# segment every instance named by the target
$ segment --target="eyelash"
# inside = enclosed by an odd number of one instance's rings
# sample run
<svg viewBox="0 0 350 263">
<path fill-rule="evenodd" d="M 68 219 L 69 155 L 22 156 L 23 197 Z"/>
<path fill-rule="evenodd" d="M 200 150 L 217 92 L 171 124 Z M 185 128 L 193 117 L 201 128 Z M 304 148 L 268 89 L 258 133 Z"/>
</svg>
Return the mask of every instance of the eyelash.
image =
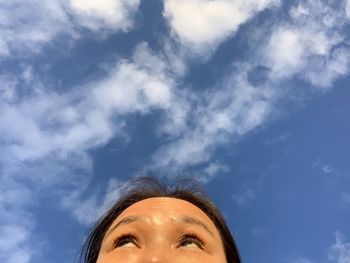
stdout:
<svg viewBox="0 0 350 263">
<path fill-rule="evenodd" d="M 203 249 L 205 247 L 205 243 L 198 235 L 194 233 L 189 233 L 191 234 L 186 234 L 181 237 L 179 242 L 179 246 L 177 247 L 180 247 L 184 242 L 188 242 L 188 241 L 192 242 L 197 245 L 200 249 Z"/>
<path fill-rule="evenodd" d="M 121 244 L 121 243 L 126 241 L 130 241 L 138 247 L 139 247 L 137 239 L 134 235 L 130 234 L 124 234 L 118 237 L 114 240 L 114 248 L 116 248 L 122 245 Z"/>
</svg>

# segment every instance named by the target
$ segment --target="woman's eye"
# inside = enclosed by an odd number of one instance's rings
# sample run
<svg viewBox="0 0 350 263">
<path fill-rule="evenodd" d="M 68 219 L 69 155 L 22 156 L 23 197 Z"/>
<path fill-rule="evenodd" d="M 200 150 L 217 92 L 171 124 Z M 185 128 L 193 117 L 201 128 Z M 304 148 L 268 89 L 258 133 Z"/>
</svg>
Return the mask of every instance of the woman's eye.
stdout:
<svg viewBox="0 0 350 263">
<path fill-rule="evenodd" d="M 138 247 L 138 244 L 136 238 L 132 236 L 128 235 L 129 236 L 123 236 L 119 237 L 115 240 L 114 245 L 115 248 L 120 247 Z"/>
<path fill-rule="evenodd" d="M 202 249 L 204 248 L 204 244 L 197 236 L 191 235 L 187 235 L 183 237 L 182 237 L 181 241 L 180 239 L 179 247 L 199 248 Z"/>
</svg>

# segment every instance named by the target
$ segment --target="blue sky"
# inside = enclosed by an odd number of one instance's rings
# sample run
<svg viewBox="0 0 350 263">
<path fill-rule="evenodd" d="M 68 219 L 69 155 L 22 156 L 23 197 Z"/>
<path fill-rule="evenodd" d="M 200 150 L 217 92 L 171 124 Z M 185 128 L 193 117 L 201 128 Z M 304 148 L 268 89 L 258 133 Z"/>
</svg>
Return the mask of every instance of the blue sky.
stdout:
<svg viewBox="0 0 350 263">
<path fill-rule="evenodd" d="M 123 182 L 146 171 L 172 180 L 179 172 L 194 176 L 203 182 L 210 195 L 224 214 L 240 248 L 243 263 L 350 263 L 350 229 L 348 221 L 350 214 L 350 122 L 350 75 L 350 0 L 318 0 L 292 1 L 264 0 L 235 1 L 225 0 L 158 0 L 150 1 L 128 0 L 50 0 L 12 0 L 0 2 L 0 262 L 6 263 L 73 262 L 89 227 L 119 194 Z"/>
</svg>

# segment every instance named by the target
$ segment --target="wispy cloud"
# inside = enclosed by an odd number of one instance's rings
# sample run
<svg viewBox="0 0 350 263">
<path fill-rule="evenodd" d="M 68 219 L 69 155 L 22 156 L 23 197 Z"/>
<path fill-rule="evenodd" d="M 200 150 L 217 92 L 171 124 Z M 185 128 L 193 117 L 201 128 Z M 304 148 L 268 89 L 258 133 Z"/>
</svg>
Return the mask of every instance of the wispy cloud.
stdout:
<svg viewBox="0 0 350 263">
<path fill-rule="evenodd" d="M 133 25 L 133 17 L 139 6 L 141 0 L 94 0 L 90 1 L 78 0 L 69 0 L 69 8 L 68 12 L 72 12 L 79 25 L 83 26 L 91 30 L 95 31 L 108 29 L 114 31 L 118 29 L 125 31 L 130 29 Z"/>
<path fill-rule="evenodd" d="M 0 230 L 0 260 L 3 262 L 21 262 L 25 263 L 29 261 L 33 253 L 33 249 L 39 248 L 39 245 L 35 247 L 27 244 L 31 241 L 33 231 L 35 226 L 35 222 L 32 214 L 24 209 L 32 206 L 35 199 L 33 192 L 11 177 L 2 177 L 0 181 L 1 182 L 0 191 L 0 209 L 1 213 L 0 222 L 1 223 Z"/>
<path fill-rule="evenodd" d="M 317 160 L 313 162 L 313 166 L 321 171 L 325 174 L 333 174 L 333 175 L 338 173 L 336 168 L 330 163 L 326 161 L 322 161 L 319 157 Z"/>
<path fill-rule="evenodd" d="M 328 259 L 333 262 L 340 263 L 346 263 L 350 262 L 350 243 L 346 241 L 344 237 L 340 232 L 336 232 L 336 242 L 329 248 Z"/>
<path fill-rule="evenodd" d="M 251 204 L 256 198 L 259 193 L 263 187 L 263 183 L 264 175 L 261 175 L 258 180 L 253 183 L 246 183 L 241 186 L 236 192 L 231 195 L 232 198 L 237 205 L 241 207 L 245 207 Z"/>
<path fill-rule="evenodd" d="M 58 36 L 69 36 L 70 39 L 75 39 L 79 37 L 80 33 L 79 28 L 82 27 L 96 32 L 99 31 L 98 37 L 104 32 L 126 31 L 132 28 L 134 16 L 139 6 L 139 0 L 112 0 L 90 1 L 72 0 L 68 1 L 54 0 L 50 1 L 28 0 L 14 0 L 12 1 L 2 1 L 0 8 L 0 20 L 1 24 L 0 33 L 0 58 L 5 57 L 14 56 L 23 58 L 40 52 L 42 46 L 48 43 Z"/>
<path fill-rule="evenodd" d="M 342 194 L 342 199 L 346 204 L 350 204 L 350 194 L 345 192 L 343 193 Z"/>
<path fill-rule="evenodd" d="M 335 234 L 336 239 L 334 244 L 330 245 L 327 250 L 328 258 L 328 262 L 342 263 L 346 263 L 350 262 L 350 243 L 345 240 L 345 238 L 342 233 L 341 233 L 337 231 Z M 293 263 L 309 263 L 316 262 L 309 259 L 302 257 L 300 257 L 296 259 L 291 261 Z"/>
<path fill-rule="evenodd" d="M 23 99 L 14 105 L 13 103 L 2 103 L 0 117 L 1 123 L 1 139 L 4 144 L 1 151 L 6 151 L 7 155 L 22 161 L 39 158 L 54 153 L 64 155 L 70 152 L 87 150 L 107 142 L 112 136 L 116 136 L 125 124 L 124 120 L 112 121 L 111 118 L 138 112 L 143 114 L 157 108 L 168 109 L 173 99 L 172 88 L 172 80 L 155 67 L 151 70 L 141 66 L 135 61 L 122 61 L 114 65 L 106 77 L 79 88 L 82 92 L 77 92 L 60 95 L 48 92 L 42 89 L 28 98 Z M 16 78 L 12 75 L 2 95 L 13 102 L 12 95 Z M 33 81 L 32 86 L 43 87 L 43 83 Z M 11 122 L 14 118 L 17 122 Z"/>
<path fill-rule="evenodd" d="M 335 172 L 335 169 L 330 165 L 323 165 L 325 166 L 321 166 L 323 167 L 321 168 L 324 173 L 327 174 L 331 174 Z"/>
<path fill-rule="evenodd" d="M 17 222 L 23 213 L 27 219 L 35 216 L 28 210 L 33 210 L 41 193 L 43 194 L 54 187 L 52 193 L 66 198 L 60 198 L 62 207 L 70 211 L 79 222 L 89 223 L 96 219 L 96 208 L 106 209 L 111 200 L 115 200 L 118 194 L 115 182 L 110 182 L 111 187 L 104 198 L 92 197 L 84 200 L 81 195 L 85 188 L 92 171 L 92 163 L 87 151 L 106 144 L 113 137 L 124 137 L 124 129 L 127 125 L 125 118 L 131 114 L 145 114 L 155 109 L 169 110 L 174 99 L 172 79 L 168 77 L 163 68 L 164 61 L 154 55 L 146 45 L 141 45 L 136 49 L 134 59 L 122 60 L 112 66 L 105 76 L 98 80 L 79 87 L 69 93 L 59 94 L 45 89 L 46 83 L 29 68 L 25 68 L 19 76 L 9 73 L 3 74 L 4 85 L 2 86 L 0 112 L 0 167 L 1 171 L 0 184 L 0 207 L 2 211 L 10 211 L 1 215 L 2 225 L 0 231 L 6 233 L 11 229 L 16 232 L 12 245 L 5 239 L 0 242 L 3 256 L 7 262 L 28 262 L 35 250 L 29 241 L 35 227 L 35 219 L 30 221 L 30 227 L 26 227 L 24 222 Z M 23 87 L 29 87 L 27 94 L 20 91 Z"/>
<path fill-rule="evenodd" d="M 159 167 L 171 167 L 196 165 L 209 161 L 212 153 L 217 146 L 239 137 L 243 135 L 262 124 L 273 111 L 273 102 L 278 95 L 278 91 L 273 90 L 271 86 L 263 86 L 256 88 L 247 81 L 247 74 L 250 70 L 249 66 L 242 64 L 236 66 L 241 69 L 232 72 L 232 76 L 225 80 L 223 85 L 219 86 L 214 92 L 207 93 L 192 111 L 188 118 L 192 121 L 188 121 L 189 125 L 179 137 L 175 138 L 168 144 L 163 146 L 154 154 L 155 165 Z"/>
<path fill-rule="evenodd" d="M 99 197 L 102 195 L 97 193 L 93 193 L 86 199 L 82 198 L 82 189 L 77 189 L 71 192 L 66 192 L 62 193 L 63 197 L 62 198 L 61 207 L 71 212 L 74 218 L 79 222 L 84 225 L 89 225 L 94 223 L 101 217 L 104 212 L 108 210 L 111 206 L 118 198 L 123 191 L 123 183 L 115 179 L 111 179 L 108 183 L 106 190 L 103 190 L 102 197 Z"/>
<path fill-rule="evenodd" d="M 307 1 L 300 1 L 290 9 L 288 19 L 280 21 L 272 26 L 271 36 L 267 40 L 267 45 L 263 48 L 262 55 L 265 60 L 265 65 L 272 70 L 272 75 L 276 78 L 289 78 L 293 76 L 297 76 L 309 82 L 316 87 L 325 88 L 332 86 L 333 81 L 349 72 L 349 67 L 350 59 L 348 50 L 347 37 L 344 33 L 344 26 L 348 24 L 344 11 L 343 4 L 340 4 L 338 8 L 333 7 L 326 1 L 311 0 Z"/>
<path fill-rule="evenodd" d="M 239 193 L 235 194 L 232 195 L 232 199 L 237 203 L 237 205 L 241 206 L 245 206 L 252 202 L 256 197 L 256 189 L 250 188 L 246 188 L 242 190 Z"/>
<path fill-rule="evenodd" d="M 344 4 L 345 4 L 345 10 L 347 18 L 350 18 L 350 1 L 348 0 L 346 0 Z"/>
<path fill-rule="evenodd" d="M 273 24 L 263 25 L 259 29 L 266 33 L 258 37 L 254 34 L 251 35 L 252 49 L 252 55 L 245 61 L 232 63 L 231 70 L 227 70 L 226 75 L 215 84 L 212 92 L 208 92 L 192 101 L 191 105 L 197 105 L 189 113 L 187 117 L 187 127 L 181 134 L 177 134 L 170 139 L 168 144 L 163 145 L 154 155 L 153 159 L 156 167 L 170 167 L 195 166 L 209 161 L 213 153 L 218 146 L 238 139 L 251 131 L 275 118 L 279 110 L 283 110 L 278 106 L 278 102 L 289 97 L 294 92 L 288 87 L 288 83 L 294 76 L 323 90 L 330 88 L 333 82 L 348 73 L 350 60 L 347 42 L 347 36 L 342 33 L 348 22 L 344 15 L 344 11 L 342 7 L 333 6 L 324 1 L 312 0 L 304 2 L 298 2 L 290 7 L 287 18 L 275 19 Z M 228 4 L 228 2 L 196 1 L 185 3 L 180 1 L 176 3 L 169 1 L 169 9 L 180 10 L 185 9 L 186 4 L 204 6 L 215 3 Z M 252 72 L 263 72 L 258 80 L 252 78 Z M 263 2 L 267 5 L 273 2 Z M 190 12 L 191 8 L 185 11 Z"/>
<path fill-rule="evenodd" d="M 204 172 L 203 176 L 204 178 L 206 174 L 207 176 L 206 181 L 210 181 L 210 179 L 215 177 L 219 174 L 226 173 L 228 173 L 230 170 L 229 166 L 223 164 L 218 161 L 217 161 L 210 163 L 205 169 L 204 167 Z"/>
</svg>

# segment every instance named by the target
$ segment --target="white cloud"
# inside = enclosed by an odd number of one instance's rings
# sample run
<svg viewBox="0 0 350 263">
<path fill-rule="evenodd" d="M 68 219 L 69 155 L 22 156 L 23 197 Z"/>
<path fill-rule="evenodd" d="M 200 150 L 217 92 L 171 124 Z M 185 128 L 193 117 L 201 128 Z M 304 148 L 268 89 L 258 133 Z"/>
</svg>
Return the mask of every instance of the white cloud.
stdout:
<svg viewBox="0 0 350 263">
<path fill-rule="evenodd" d="M 343 193 L 342 194 L 342 199 L 346 204 L 350 204 L 350 194 L 345 192 Z"/>
<path fill-rule="evenodd" d="M 346 47 L 338 47 L 343 38 L 335 29 L 343 23 L 336 10 L 329 7 L 325 8 L 319 1 L 309 1 L 291 8 L 289 20 L 273 26 L 272 34 L 265 36 L 265 49 L 256 51 L 265 54 L 263 62 L 271 69 L 263 82 L 252 83 L 247 76 L 258 66 L 253 57 L 247 63 L 234 63 L 232 70 L 207 93 L 200 94 L 182 88 L 180 79 L 186 72 L 186 59 L 180 48 L 170 42 L 164 42 L 164 50 L 155 53 L 145 44 L 139 44 L 130 60 L 122 60 L 111 66 L 105 76 L 65 94 L 59 94 L 44 88 L 47 84 L 37 76 L 33 68 L 27 67 L 19 74 L 3 72 L 0 76 L 2 84 L 0 88 L 0 170 L 0 208 L 7 208 L 10 203 L 13 209 L 2 216 L 2 232 L 11 227 L 20 233 L 21 229 L 17 218 L 24 214 L 29 218 L 34 214 L 26 214 L 37 200 L 32 194 L 44 189 L 55 189 L 65 195 L 61 205 L 70 211 L 79 222 L 90 223 L 96 218 L 96 210 L 102 203 L 104 207 L 118 196 L 118 182 L 111 182 L 111 187 L 103 198 L 94 197 L 82 198 L 83 186 L 75 191 L 63 191 L 61 186 L 79 187 L 79 182 L 87 183 L 92 170 L 92 162 L 86 151 L 105 145 L 112 138 L 124 135 L 128 116 L 135 114 L 146 114 L 155 109 L 161 109 L 163 113 L 159 126 L 159 136 L 164 136 L 168 143 L 159 148 L 153 156 L 153 167 L 165 169 L 201 166 L 208 179 L 229 169 L 223 164 L 214 162 L 210 159 L 217 146 L 233 142 L 265 123 L 275 114 L 275 102 L 284 94 L 278 82 L 295 75 L 301 76 L 315 85 L 327 87 L 336 79 L 348 73 L 349 60 Z M 43 2 L 27 1 L 17 10 L 12 7 L 23 2 L 16 0 L 3 5 L 0 11 L 0 20 L 13 28 L 6 31 L 0 29 L 0 54 L 7 56 L 25 50 L 37 52 L 43 44 L 47 43 L 60 33 L 75 34 L 78 27 L 82 26 L 94 31 L 106 30 L 128 30 L 132 24 L 130 19 L 138 6 L 138 1 L 91 1 L 84 6 L 82 1 L 71 1 L 67 4 L 59 1 Z M 193 1 L 165 1 L 165 14 L 172 28 L 185 45 L 193 45 L 201 52 L 208 47 L 213 48 L 235 32 L 239 27 L 257 12 L 274 5 L 276 1 Z M 26 233 L 15 235 L 11 249 L 3 245 L 3 250 L 11 251 L 5 255 L 13 255 L 13 262 L 28 262 L 32 252 L 30 238 L 34 227 L 31 220 Z M 244 188 L 232 197 L 240 206 L 256 199 L 257 189 L 253 186 Z M 16 179 L 29 178 L 38 186 L 33 189 L 24 184 L 15 184 Z M 187 21 L 192 10 L 196 20 L 185 27 L 181 24 Z M 27 26 L 21 18 L 35 19 Z M 28 94 L 24 96 L 20 89 L 28 87 Z M 232 18 L 224 7 L 238 15 Z M 200 25 L 198 32 L 191 25 Z M 316 76 L 316 72 L 322 72 L 322 78 Z M 327 19 L 319 20 L 324 13 Z M 16 18 L 10 21 L 11 14 Z"/>
<path fill-rule="evenodd" d="M 8 260 L 7 262 L 10 263 L 29 263 L 32 255 L 32 252 L 27 250 L 28 249 L 22 249 L 15 251 Z"/>
<path fill-rule="evenodd" d="M 20 227 L 16 225 L 7 225 L 2 227 L 1 227 L 0 231 L 1 237 L 5 237 L 7 238 L 0 239 L 0 251 L 7 251 L 11 250 L 15 247 L 24 242 L 28 237 L 28 232 L 24 227 Z"/>
<path fill-rule="evenodd" d="M 136 46 L 135 50 L 133 54 L 133 59 L 137 64 L 140 67 L 149 71 L 156 72 L 162 74 L 166 73 L 174 78 L 174 79 L 179 78 L 185 75 L 187 70 L 186 60 L 185 55 L 182 51 L 177 44 L 169 40 L 162 40 L 162 49 L 155 52 L 149 48 L 147 43 L 143 42 Z"/>
<path fill-rule="evenodd" d="M 2 1 L 0 8 L 0 21 L 2 25 L 0 31 L 0 57 L 16 56 L 24 58 L 33 53 L 38 53 L 43 45 L 48 43 L 56 37 L 60 35 L 70 36 L 68 39 L 74 39 L 79 37 L 79 27 L 83 27 L 93 31 L 99 36 L 106 31 L 116 32 L 121 30 L 126 31 L 132 27 L 134 16 L 139 6 L 139 0 L 112 0 L 90 1 L 72 0 L 68 1 L 58 0 L 45 1 L 33 0 L 14 0 L 10 1 Z"/>
<path fill-rule="evenodd" d="M 0 17 L 2 24 L 0 31 L 0 56 L 7 56 L 20 53 L 21 56 L 25 56 L 27 51 L 37 52 L 41 44 L 49 42 L 62 28 L 64 28 L 68 18 L 64 12 L 60 1 L 46 1 L 44 2 L 36 0 L 22 1 L 24 0 L 15 0 L 13 1 L 2 1 L 0 9 Z"/>
<path fill-rule="evenodd" d="M 278 95 L 270 86 L 262 86 L 258 88 L 251 85 L 247 79 L 247 75 L 250 69 L 250 65 L 238 64 L 240 70 L 232 73 L 233 75 L 226 80 L 222 86 L 216 88 L 214 92 L 206 94 L 198 104 L 194 97 L 192 105 L 197 105 L 197 108 L 187 115 L 187 125 L 181 134 L 175 134 L 170 142 L 162 147 L 154 154 L 153 159 L 154 166 L 159 168 L 166 167 L 174 167 L 174 168 L 198 165 L 208 162 L 212 153 L 218 145 L 230 142 L 263 124 L 267 117 L 271 116 L 273 107 L 273 103 Z"/>
<path fill-rule="evenodd" d="M 308 0 L 293 5 L 289 13 L 289 19 L 278 23 L 272 26 L 272 33 L 262 53 L 267 66 L 272 69 L 272 75 L 276 78 L 290 78 L 296 75 L 303 79 L 309 81 L 312 85 L 323 88 L 329 88 L 335 80 L 347 74 L 349 70 L 350 58 L 348 54 L 349 50 L 346 44 L 346 37 L 342 33 L 342 28 L 347 23 L 342 8 L 332 7 L 325 2 L 317 0 Z"/>
<path fill-rule="evenodd" d="M 321 167 L 322 171 L 326 174 L 331 174 L 335 173 L 335 170 L 331 165 L 327 164 L 325 165 L 324 165 Z"/>
<path fill-rule="evenodd" d="M 5 263 L 15 262 L 28 263 L 33 253 L 32 248 L 36 247 L 30 245 L 32 232 L 34 228 L 34 222 L 30 213 L 23 211 L 23 207 L 30 205 L 33 199 L 32 193 L 26 189 L 22 190 L 20 185 L 12 180 L 12 178 L 0 178 L 0 209 L 1 213 L 0 222 L 0 258 L 1 262 L 7 262 Z"/>
<path fill-rule="evenodd" d="M 312 166 L 320 170 L 325 174 L 333 174 L 333 175 L 337 174 L 337 169 L 331 164 L 327 162 L 322 161 L 319 157 L 316 161 L 314 161 Z"/>
<path fill-rule="evenodd" d="M 39 198 L 50 190 L 50 196 L 57 196 L 64 208 L 70 211 L 79 222 L 89 223 L 96 219 L 98 207 L 106 208 L 118 195 L 116 183 L 111 182 L 110 188 L 103 199 L 93 197 L 85 199 L 81 197 L 92 171 L 92 163 L 87 151 L 104 145 L 113 137 L 123 137 L 127 116 L 134 114 L 146 114 L 154 109 L 168 109 L 174 99 L 172 80 L 161 66 L 165 62 L 153 54 L 146 45 L 141 45 L 137 51 L 143 53 L 142 64 L 134 55 L 134 60 L 122 60 L 111 67 L 108 73 L 100 79 L 61 94 L 54 93 L 30 67 L 25 67 L 21 73 L 5 73 L 0 76 L 4 82 L 0 94 L 1 103 L 0 110 L 0 211 L 10 210 L 6 214 L 2 213 L 0 232 L 14 231 L 13 242 L 6 242 L 6 239 L 0 239 L 0 249 L 4 251 L 5 262 L 28 262 L 36 250 L 32 242 L 34 226 L 33 212 Z M 22 215 L 25 215 L 32 225 L 23 229 Z M 22 88 L 29 88 L 24 93 Z M 63 199 L 58 197 L 67 196 Z"/>
<path fill-rule="evenodd" d="M 136 61 L 122 61 L 112 68 L 106 77 L 82 87 L 77 88 L 80 92 L 76 90 L 72 93 L 60 95 L 48 92 L 41 88 L 45 85 L 37 78 L 31 76 L 32 80 L 29 86 L 33 87 L 32 94 L 19 99 L 21 79 L 13 75 L 3 77 L 4 83 L 2 90 L 1 97 L 4 102 L 0 107 L 0 130 L 2 159 L 9 163 L 9 159 L 20 161 L 29 161 L 36 160 L 52 154 L 63 158 L 72 153 L 81 152 L 105 144 L 112 137 L 123 133 L 124 121 L 123 116 L 134 113 L 146 114 L 153 109 L 168 109 L 173 101 L 172 80 L 168 78 L 163 69 L 155 69 L 145 68 Z M 163 64 L 161 60 L 156 61 L 156 57 L 152 57 L 152 63 Z M 147 52 L 146 47 L 143 52 Z M 147 59 L 142 61 L 147 63 Z"/>
<path fill-rule="evenodd" d="M 157 150 L 153 157 L 153 163 L 155 168 L 174 167 L 174 169 L 202 165 L 209 165 L 211 157 L 217 146 L 234 141 L 272 119 L 278 114 L 279 108 L 276 103 L 282 98 L 293 97 L 293 92 L 286 83 L 294 77 L 303 79 L 323 90 L 330 88 L 333 82 L 348 73 L 350 60 L 348 49 L 345 43 L 346 37 L 340 33 L 346 23 L 341 9 L 318 0 L 308 0 L 291 5 L 287 19 L 276 19 L 272 25 L 257 27 L 265 33 L 258 35 L 249 35 L 251 41 L 257 42 L 251 56 L 245 63 L 234 62 L 231 70 L 226 70 L 226 76 L 216 82 L 211 90 L 202 95 L 185 92 L 188 104 L 184 103 L 187 115 L 182 115 L 180 128 L 165 129 L 165 133 L 169 136 L 168 141 Z M 191 33 L 191 23 L 186 23 L 186 27 L 179 26 L 187 21 L 187 12 L 191 13 L 197 7 L 205 9 L 209 6 L 214 5 L 220 6 L 219 11 L 214 8 L 210 10 L 220 16 L 221 5 L 233 4 L 227 1 L 165 1 L 165 15 L 169 20 L 174 31 L 178 30 L 180 35 L 184 34 L 183 38 L 195 37 L 191 41 L 198 39 L 201 45 L 214 40 L 204 36 L 196 38 L 196 34 Z M 260 70 L 265 69 L 259 78 L 252 80 L 250 76 Z M 205 12 L 198 12 L 199 20 L 205 24 Z M 273 2 L 262 2 L 258 9 L 269 6 Z M 216 35 L 209 30 L 206 32 L 215 39 Z M 252 2 L 248 2 L 244 8 L 248 8 Z M 178 18 L 179 28 L 174 25 Z M 175 133 L 170 130 L 180 131 Z"/>
<path fill-rule="evenodd" d="M 275 102 L 280 95 L 276 78 L 286 77 L 301 72 L 312 82 L 321 81 L 321 85 L 327 85 L 340 74 L 345 74 L 347 70 L 347 58 L 340 49 L 331 49 L 342 37 L 329 38 L 328 31 L 317 31 L 320 27 L 317 18 L 327 10 L 328 15 L 334 12 L 315 1 L 310 1 L 305 4 L 297 4 L 290 10 L 291 24 L 283 22 L 275 27 L 264 51 L 269 54 L 265 57 L 268 64 L 272 69 L 272 74 L 267 77 L 268 82 L 257 88 L 248 79 L 249 72 L 255 67 L 254 63 L 237 64 L 231 75 L 213 93 L 203 96 L 199 99 L 192 92 L 170 89 L 176 84 L 174 78 L 181 76 L 186 70 L 184 57 L 169 66 L 169 62 L 175 57 L 174 47 L 165 42 L 164 52 L 153 53 L 145 44 L 139 45 L 133 56 L 133 61 L 122 61 L 116 65 L 104 79 L 86 85 L 80 95 L 66 94 L 62 96 L 41 91 L 35 96 L 12 106 L 6 104 L 2 109 L 0 117 L 3 123 L 9 123 L 12 132 L 5 134 L 9 129 L 4 129 L 3 140 L 7 142 L 5 149 L 17 158 L 24 160 L 31 158 L 39 158 L 53 152 L 64 154 L 77 149 L 86 150 L 105 143 L 125 127 L 125 121 L 110 122 L 112 117 L 137 112 L 144 114 L 155 108 L 163 109 L 165 113 L 163 122 L 159 129 L 159 134 L 169 136 L 169 144 L 163 146 L 155 154 L 153 159 L 156 167 L 182 166 L 195 165 L 208 162 L 213 151 L 217 145 L 234 140 L 261 125 L 272 116 Z M 308 71 L 300 71 L 307 65 L 311 65 L 306 54 L 312 54 L 327 57 L 326 73 L 321 75 L 326 79 L 313 80 L 312 66 Z M 180 10 L 187 5 L 199 5 L 206 10 L 207 5 L 217 4 L 220 8 L 216 15 L 220 15 L 221 5 L 234 5 L 228 1 L 207 2 L 203 1 L 183 2 L 170 1 L 165 4 Z M 3 100 L 16 101 L 16 89 L 18 78 L 11 76 L 5 76 L 6 80 L 2 93 Z M 273 1 L 264 1 L 252 8 L 254 1 L 234 3 L 250 14 L 272 5 Z M 71 3 L 86 11 L 97 9 L 101 11 L 111 6 L 120 6 L 112 2 L 103 2 L 99 7 L 94 1 L 83 7 L 81 1 Z M 33 82 L 33 73 L 28 69 L 22 78 Z M 323 25 L 333 28 L 334 22 L 330 19 L 322 21 Z M 297 25 L 305 25 L 301 33 Z M 10 119 L 18 119 L 15 123 Z M 216 12 L 215 8 L 209 12 Z M 196 109 L 189 106 L 196 105 Z M 333 55 L 327 56 L 330 51 Z"/>
<path fill-rule="evenodd" d="M 78 20 L 79 24 L 96 32 L 101 29 L 105 29 L 105 28 L 113 30 L 120 29 L 125 31 L 131 28 L 133 24 L 133 20 L 132 19 L 135 13 L 139 6 L 140 2 L 139 0 L 91 0 L 87 1 L 83 0 L 69 0 L 71 10 Z"/>
<path fill-rule="evenodd" d="M 350 1 L 349 0 L 345 0 L 345 6 L 346 14 L 347 18 L 350 18 Z"/>
<path fill-rule="evenodd" d="M 111 74 L 109 78 L 98 84 L 100 87 L 93 90 L 92 98 L 96 98 L 96 103 L 105 111 L 115 110 L 119 114 L 127 113 L 130 111 L 135 111 L 146 112 L 151 107 L 167 108 L 170 104 L 172 93 L 171 95 L 170 87 L 166 80 L 160 75 L 156 77 L 151 75 L 147 72 L 137 68 L 137 65 L 129 63 L 123 63 L 116 68 L 116 72 Z"/>
<path fill-rule="evenodd" d="M 2 84 L 0 88 L 0 94 L 1 98 L 5 101 L 10 102 L 15 100 L 17 95 L 16 88 L 18 84 L 18 79 L 15 77 L 9 74 L 1 74 L 0 77 L 0 81 Z"/>
<path fill-rule="evenodd" d="M 118 181 L 114 179 L 111 179 L 108 184 L 107 188 L 101 199 L 98 193 L 91 194 L 88 199 L 83 199 L 81 195 L 82 188 L 68 193 L 63 193 L 62 202 L 62 208 L 66 209 L 72 212 L 73 217 L 82 224 L 86 225 L 90 225 L 97 221 L 111 206 L 119 197 L 121 192 L 123 192 L 123 183 Z"/>
<path fill-rule="evenodd" d="M 297 31 L 283 27 L 277 29 L 272 36 L 268 45 L 267 57 L 270 65 L 274 70 L 283 74 L 290 74 L 294 72 L 299 68 L 302 61 L 303 52 L 303 48 L 300 37 Z"/>
<path fill-rule="evenodd" d="M 248 183 L 243 184 L 235 193 L 231 195 L 232 198 L 238 206 L 243 207 L 247 206 L 253 202 L 256 198 L 258 194 L 261 190 L 264 177 L 262 174 L 256 182 L 248 184 Z"/>
<path fill-rule="evenodd" d="M 247 1 L 219 0 L 214 1 L 204 0 L 164 0 L 164 12 L 163 14 L 168 21 L 171 29 L 185 46 L 190 47 L 192 51 L 196 51 L 202 53 L 214 48 L 227 38 L 234 34 L 238 29 L 240 25 L 246 22 L 257 13 L 267 8 L 275 6 L 280 2 L 277 0 L 251 0 Z"/>
<path fill-rule="evenodd" d="M 345 240 L 342 234 L 338 232 L 336 232 L 336 243 L 329 247 L 328 259 L 333 262 L 340 263 L 349 263 L 350 261 L 350 243 L 345 241 Z"/>
<path fill-rule="evenodd" d="M 223 164 L 218 161 L 214 161 L 216 162 L 211 162 L 208 166 L 204 168 L 204 174 L 200 177 L 204 179 L 205 182 L 211 181 L 210 180 L 215 177 L 220 173 L 226 173 L 230 171 L 230 170 L 229 166 Z"/>
<path fill-rule="evenodd" d="M 349 72 L 350 66 L 350 61 L 349 48 L 340 47 L 335 49 L 334 51 L 330 53 L 324 62 L 325 63 L 323 67 L 318 67 L 320 66 L 315 65 L 314 69 L 306 74 L 306 79 L 308 79 L 313 85 L 318 86 L 329 88 L 336 79 L 346 76 Z"/>
<path fill-rule="evenodd" d="M 5 144 L 2 150 L 21 161 L 40 158 L 52 153 L 66 154 L 71 152 L 82 151 L 104 144 L 124 126 L 124 120 L 114 122 L 110 118 L 138 112 L 144 114 L 155 108 L 168 109 L 173 99 L 171 79 L 168 79 L 166 75 L 157 70 L 153 72 L 149 69 L 140 67 L 136 62 L 122 61 L 115 66 L 104 79 L 99 80 L 79 88 L 81 92 L 59 95 L 42 91 L 40 95 L 35 95 L 16 104 L 2 104 L 0 114 L 1 139 Z M 3 94 L 4 99 L 11 97 L 9 90 L 15 90 L 13 81 L 10 77 L 9 86 Z M 43 85 L 34 81 L 33 85 Z"/>
</svg>

